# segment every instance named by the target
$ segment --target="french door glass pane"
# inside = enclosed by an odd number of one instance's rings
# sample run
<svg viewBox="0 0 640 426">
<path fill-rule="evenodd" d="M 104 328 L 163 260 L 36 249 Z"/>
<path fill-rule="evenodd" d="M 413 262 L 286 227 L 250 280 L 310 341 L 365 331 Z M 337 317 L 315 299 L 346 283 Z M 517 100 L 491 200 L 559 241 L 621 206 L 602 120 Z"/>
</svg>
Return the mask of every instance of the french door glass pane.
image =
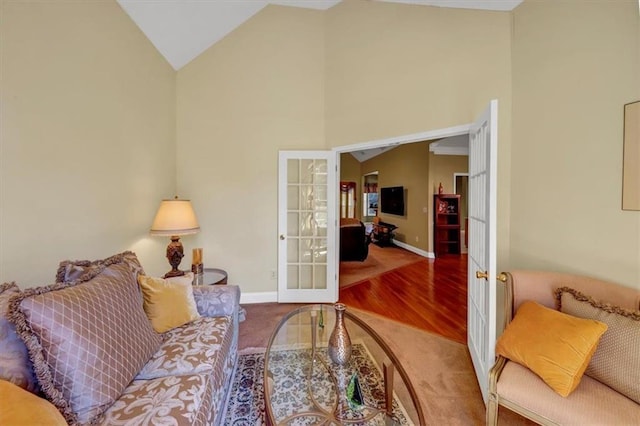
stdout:
<svg viewBox="0 0 640 426">
<path fill-rule="evenodd" d="M 287 268 L 287 288 L 290 289 L 298 289 L 299 287 L 299 275 L 298 271 L 299 269 L 297 265 L 293 265 L 289 264 Z"/>
<path fill-rule="evenodd" d="M 287 190 L 287 206 L 288 210 L 295 210 L 299 209 L 300 202 L 299 191 L 298 186 L 294 185 L 288 185 Z"/>
<path fill-rule="evenodd" d="M 298 263 L 299 259 L 299 240 L 297 239 L 289 238 L 287 242 L 287 262 L 290 263 Z"/>
<path fill-rule="evenodd" d="M 290 237 L 299 235 L 300 226 L 299 223 L 299 213 L 294 211 L 289 211 L 287 214 L 287 235 Z"/>
<path fill-rule="evenodd" d="M 326 267 L 314 266 L 314 280 L 315 288 L 318 289 L 326 289 L 327 277 L 327 269 Z"/>
<path fill-rule="evenodd" d="M 328 218 L 327 209 L 327 160 L 321 159 L 310 160 L 306 159 L 297 160 L 289 159 L 287 165 L 287 239 L 287 289 L 327 289 L 327 222 Z"/>
</svg>

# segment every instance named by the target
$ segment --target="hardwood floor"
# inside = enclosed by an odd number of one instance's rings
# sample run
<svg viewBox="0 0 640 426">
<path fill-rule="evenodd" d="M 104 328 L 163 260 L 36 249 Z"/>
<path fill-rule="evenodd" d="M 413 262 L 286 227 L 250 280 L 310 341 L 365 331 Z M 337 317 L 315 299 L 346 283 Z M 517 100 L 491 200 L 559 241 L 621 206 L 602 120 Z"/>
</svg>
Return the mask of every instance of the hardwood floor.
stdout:
<svg viewBox="0 0 640 426">
<path fill-rule="evenodd" d="M 425 259 L 372 278 L 360 284 L 340 290 L 339 300 L 347 305 L 375 313 L 406 324 L 441 335 L 460 343 L 466 343 L 467 323 L 467 255 L 448 255 L 435 259 Z"/>
</svg>

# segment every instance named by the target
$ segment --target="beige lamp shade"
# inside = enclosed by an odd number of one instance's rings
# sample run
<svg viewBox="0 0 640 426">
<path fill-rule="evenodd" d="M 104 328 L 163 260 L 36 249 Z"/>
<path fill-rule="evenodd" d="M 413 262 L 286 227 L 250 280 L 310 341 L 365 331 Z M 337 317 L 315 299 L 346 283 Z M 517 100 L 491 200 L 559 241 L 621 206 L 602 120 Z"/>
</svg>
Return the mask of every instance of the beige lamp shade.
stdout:
<svg viewBox="0 0 640 426">
<path fill-rule="evenodd" d="M 175 199 L 171 200 L 163 200 L 160 205 L 150 230 L 150 235 L 167 236 L 172 236 L 192 234 L 199 232 L 200 228 L 194 211 L 192 206 L 190 200 L 184 200 Z"/>
</svg>

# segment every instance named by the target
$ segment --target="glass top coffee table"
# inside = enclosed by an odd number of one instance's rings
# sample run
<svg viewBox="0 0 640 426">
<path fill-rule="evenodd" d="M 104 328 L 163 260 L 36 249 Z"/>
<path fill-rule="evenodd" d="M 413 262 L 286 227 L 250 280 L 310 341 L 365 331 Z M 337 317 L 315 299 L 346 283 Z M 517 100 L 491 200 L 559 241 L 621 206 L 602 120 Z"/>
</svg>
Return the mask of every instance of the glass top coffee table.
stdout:
<svg viewBox="0 0 640 426">
<path fill-rule="evenodd" d="M 364 322 L 347 309 L 344 313 L 344 322 L 351 341 L 351 356 L 343 366 L 333 361 L 328 350 L 330 337 L 336 322 L 335 305 L 307 305 L 294 310 L 285 316 L 272 334 L 265 354 L 265 411 L 267 424 L 278 425 L 425 425 L 424 417 L 413 386 L 397 358 L 382 339 Z"/>
</svg>

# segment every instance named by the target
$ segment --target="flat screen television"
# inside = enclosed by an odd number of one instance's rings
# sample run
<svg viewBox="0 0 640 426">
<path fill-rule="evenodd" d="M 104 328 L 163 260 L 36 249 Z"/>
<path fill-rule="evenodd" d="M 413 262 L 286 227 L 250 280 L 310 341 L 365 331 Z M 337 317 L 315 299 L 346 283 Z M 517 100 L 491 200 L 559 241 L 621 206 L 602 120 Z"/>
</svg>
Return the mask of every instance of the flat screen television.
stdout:
<svg viewBox="0 0 640 426">
<path fill-rule="evenodd" d="M 405 214 L 404 191 L 403 186 L 397 186 L 395 187 L 384 187 L 380 189 L 380 211 L 384 213 L 402 216 Z"/>
</svg>

